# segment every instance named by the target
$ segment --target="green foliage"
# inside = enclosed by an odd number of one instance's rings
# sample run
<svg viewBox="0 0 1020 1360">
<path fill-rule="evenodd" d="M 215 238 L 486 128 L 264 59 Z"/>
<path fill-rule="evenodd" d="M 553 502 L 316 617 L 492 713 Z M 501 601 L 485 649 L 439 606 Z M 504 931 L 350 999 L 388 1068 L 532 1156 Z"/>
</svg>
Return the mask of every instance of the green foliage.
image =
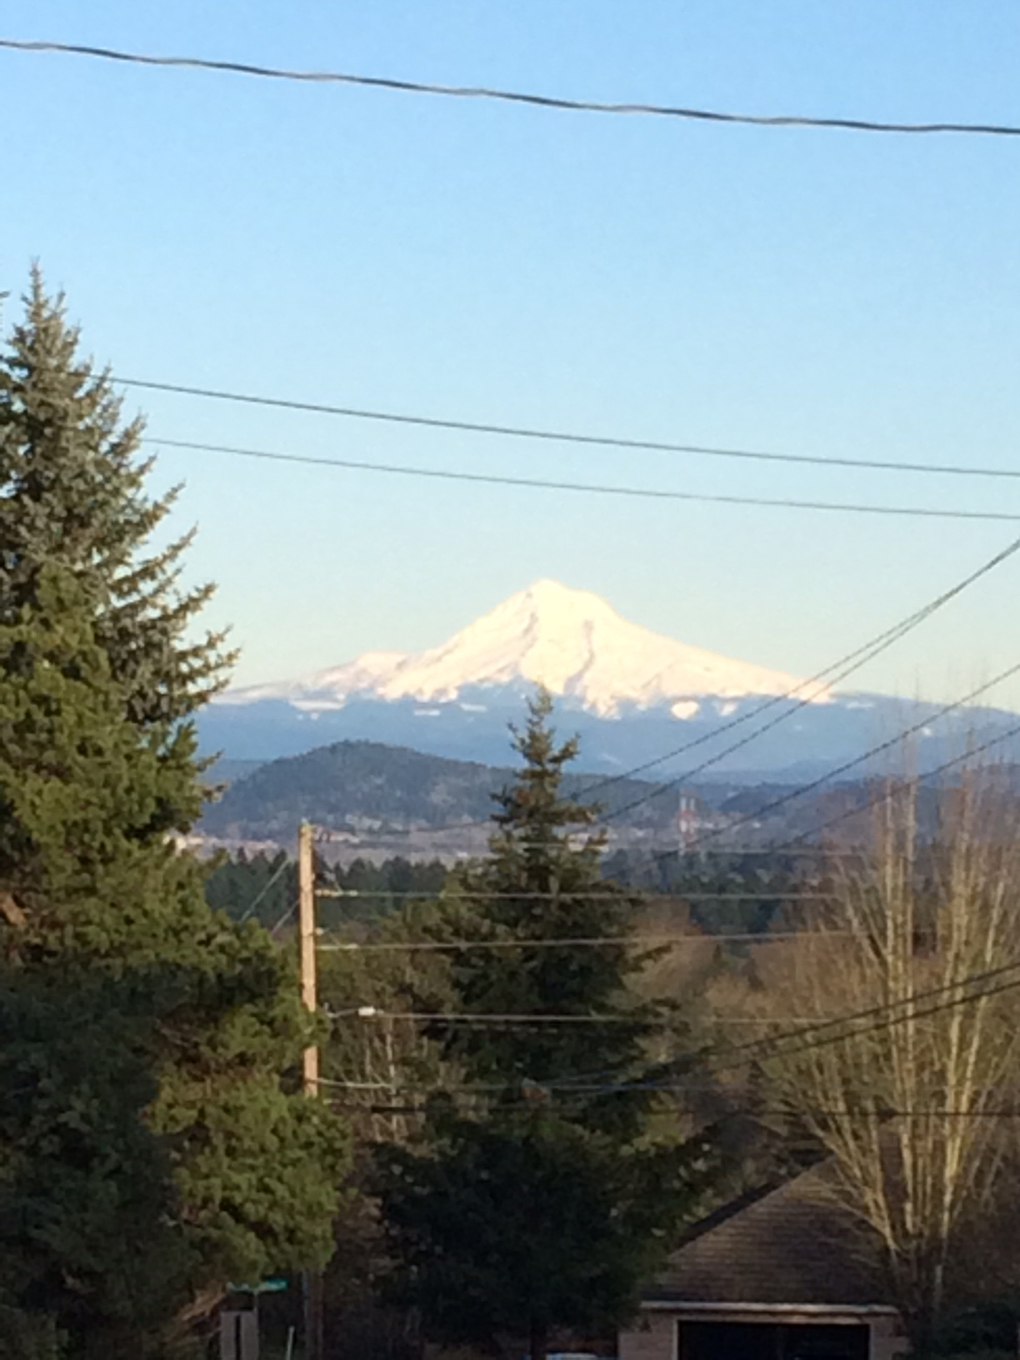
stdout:
<svg viewBox="0 0 1020 1360">
<path fill-rule="evenodd" d="M 61 1336 L 52 1317 L 44 1314 L 28 1313 L 0 1302 L 0 1354 L 15 1357 L 19 1360 L 61 1360 L 66 1353 Z"/>
<path fill-rule="evenodd" d="M 515 782 L 495 796 L 498 809 L 488 859 L 454 876 L 447 898 L 457 934 L 471 941 L 499 941 L 500 947 L 451 950 L 451 972 L 457 1012 L 495 1015 L 568 1017 L 568 1023 L 434 1024 L 429 1033 L 442 1044 L 444 1055 L 475 1082 L 537 1087 L 592 1073 L 596 1088 L 636 1085 L 648 1075 L 648 1045 L 667 1018 L 663 1007 L 639 1002 L 626 985 L 649 957 L 633 947 L 630 938 L 641 900 L 603 879 L 600 864 L 602 837 L 585 833 L 598 818 L 598 809 L 562 795 L 563 767 L 577 756 L 575 740 L 558 747 L 548 721 L 552 702 L 544 695 L 533 703 L 525 731 L 514 734 L 514 747 L 525 762 Z M 589 1097 L 577 1093 L 571 1100 L 581 1122 L 640 1118 L 650 1101 L 646 1092 L 594 1090 Z M 610 940 L 599 948 L 577 948 L 572 942 L 581 939 Z M 427 997 L 424 1009 L 437 1009 Z"/>
<path fill-rule="evenodd" d="M 786 898 L 802 886 L 803 864 L 787 854 L 742 855 L 719 851 L 683 853 L 667 857 L 642 851 L 617 851 L 607 857 L 603 868 L 608 878 L 625 885 L 681 900 L 688 894 L 697 896 L 691 904 L 691 921 L 707 934 L 764 933 L 780 918 Z M 736 894 L 742 895 L 742 900 L 733 900 Z"/>
<path fill-rule="evenodd" d="M 320 871 L 320 880 L 324 885 L 337 888 L 349 896 L 322 899 L 319 910 L 319 921 L 325 929 L 342 928 L 349 924 L 371 924 L 401 912 L 416 900 L 439 896 L 448 876 L 447 867 L 438 860 L 420 863 L 396 855 L 378 864 L 359 858 L 346 865 Z"/>
<path fill-rule="evenodd" d="M 379 1151 L 378 1188 L 397 1266 L 393 1288 L 420 1311 L 427 1333 L 442 1341 L 492 1341 L 502 1332 L 531 1335 L 533 1355 L 540 1356 L 553 1329 L 604 1327 L 626 1319 L 639 1286 L 702 1191 L 710 1164 L 705 1141 L 653 1140 L 647 1116 L 657 1097 L 648 1080 L 662 1070 L 650 1058 L 670 1016 L 660 1005 L 638 1002 L 626 984 L 643 957 L 627 945 L 638 901 L 601 878 L 599 837 L 586 834 L 598 812 L 562 795 L 563 768 L 577 754 L 575 741 L 557 745 L 549 723 L 552 702 L 543 694 L 531 705 L 527 726 L 513 742 L 524 763 L 513 785 L 500 792 L 489 859 L 455 877 L 444 896 L 445 928 L 459 940 L 498 943 L 498 948 L 451 948 L 446 998 L 438 997 L 438 1008 L 479 1021 L 434 1021 L 428 1029 L 456 1076 L 448 1095 L 434 1099 L 420 1140 Z M 608 937 L 613 944 L 579 949 L 572 941 Z"/>
<path fill-rule="evenodd" d="M 426 1154 L 400 1147 L 388 1147 L 380 1155 L 383 1212 L 401 1264 L 402 1299 L 420 1310 L 428 1334 L 441 1341 L 488 1343 L 503 1335 L 548 1335 L 554 1330 L 593 1331 L 615 1327 L 633 1312 L 640 1283 L 660 1261 L 667 1228 L 690 1209 L 692 1177 L 703 1150 L 690 1148 L 681 1160 L 672 1149 L 637 1152 L 549 1112 L 533 1111 L 482 1123 L 435 1114 L 432 1145 Z"/>
<path fill-rule="evenodd" d="M 0 1119 L 0 1193 L 11 1211 L 0 1230 L 0 1327 L 19 1328 L 43 1348 L 60 1332 L 69 1358 L 137 1356 L 164 1353 L 187 1320 L 214 1305 L 227 1279 L 319 1265 L 328 1255 L 339 1180 L 348 1162 L 344 1132 L 325 1104 L 298 1096 L 297 1067 L 314 1028 L 299 1001 L 294 961 L 252 922 L 242 928 L 208 909 L 202 865 L 178 850 L 171 832 L 187 830 L 203 798 L 189 715 L 217 681 L 216 641 L 188 648 L 179 638 L 205 594 L 174 596 L 178 551 L 144 557 L 144 541 L 166 510 L 143 496 L 144 467 L 133 464 L 138 428 L 116 429 L 117 409 L 105 381 L 74 360 L 75 337 L 35 280 L 24 323 L 0 364 L 0 456 L 8 492 L 0 501 L 0 1002 L 7 1046 L 0 1058 L 0 1094 L 11 1098 Z"/>
<path fill-rule="evenodd" d="M 232 857 L 224 856 L 215 863 L 206 877 L 205 890 L 207 902 L 214 911 L 222 911 L 234 921 L 251 919 L 270 927 L 284 919 L 297 898 L 297 866 L 282 849 L 272 856 L 261 853 L 249 856 L 243 849 Z"/>
<path fill-rule="evenodd" d="M 144 428 L 142 420 L 120 423 L 121 404 L 106 375 L 78 356 L 78 330 L 65 322 L 63 299 L 47 297 L 39 271 L 34 270 L 22 320 L 13 329 L 7 349 L 0 356 L 0 615 L 8 622 L 38 599 L 40 566 L 46 563 L 66 567 L 80 584 L 97 640 L 120 684 L 126 717 L 142 728 L 175 721 L 194 712 L 223 683 L 232 657 L 222 652 L 222 636 L 211 635 L 192 643 L 185 634 L 212 592 L 211 585 L 181 592 L 177 584 L 190 533 L 162 550 L 147 549 L 148 541 L 172 508 L 177 492 L 152 500 L 144 488 L 151 463 L 137 459 Z"/>
<path fill-rule="evenodd" d="M 75 1356 L 104 1357 L 153 1353 L 143 1344 L 187 1299 L 190 1260 L 184 1239 L 175 1229 L 177 1206 L 167 1148 L 146 1125 L 142 1115 L 157 1091 L 149 1063 L 153 1038 L 148 990 L 138 979 L 127 984 L 102 977 L 84 981 L 73 973 L 7 969 L 0 980 L 0 1148 L 0 1311 L 0 1337 L 7 1326 L 13 1336 L 9 1354 L 52 1354 L 57 1322 Z"/>
<path fill-rule="evenodd" d="M 74 582 L 49 569 L 35 610 L 23 610 L 24 622 L 0 628 L 0 869 L 9 896 L 8 965 L 15 978 L 68 977 L 88 986 L 101 977 L 135 985 L 145 998 L 153 1039 L 149 1056 L 159 1089 L 149 1109 L 150 1128 L 163 1139 L 181 1199 L 180 1234 L 189 1251 L 189 1277 L 196 1289 L 209 1289 L 229 1276 L 318 1263 L 328 1256 L 336 1187 L 344 1162 L 343 1142 L 327 1108 L 282 1092 L 279 1073 L 295 1067 L 310 1032 L 300 1005 L 292 962 L 254 925 L 239 930 L 205 906 L 201 867 L 153 830 L 153 814 L 169 781 L 190 781 L 194 799 L 195 775 L 182 757 L 177 767 L 154 753 L 150 738 L 123 721 L 104 655 L 88 643 Z M 120 1259 L 111 1249 L 94 1255 L 116 1280 Z M 159 1292 L 163 1265 L 138 1253 L 136 1265 L 153 1264 L 150 1284 Z M 189 790 L 170 787 L 170 796 L 182 806 Z M 13 1139 L 18 1155 L 31 1157 L 32 1148 Z"/>
<path fill-rule="evenodd" d="M 317 881 L 322 888 L 340 890 L 345 896 L 321 898 L 317 906 L 319 926 L 327 930 L 344 930 L 353 925 L 369 927 L 402 909 L 406 902 L 420 897 L 437 896 L 446 880 L 447 868 L 437 860 L 419 864 L 398 856 L 378 864 L 359 858 L 345 866 L 317 864 Z M 297 897 L 296 867 L 282 850 L 271 856 L 261 853 L 247 855 L 243 849 L 234 856 L 220 859 L 207 877 L 206 896 L 211 908 L 223 911 L 234 920 L 251 918 L 271 927 L 284 919 Z"/>
</svg>

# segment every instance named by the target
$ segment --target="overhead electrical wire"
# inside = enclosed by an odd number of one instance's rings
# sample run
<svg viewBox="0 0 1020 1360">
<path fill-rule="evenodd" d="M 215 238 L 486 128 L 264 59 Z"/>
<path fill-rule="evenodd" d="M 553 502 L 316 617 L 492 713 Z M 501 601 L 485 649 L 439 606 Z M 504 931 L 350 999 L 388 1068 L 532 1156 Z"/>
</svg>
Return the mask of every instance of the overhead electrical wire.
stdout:
<svg viewBox="0 0 1020 1360">
<path fill-rule="evenodd" d="M 812 1041 L 795 1048 L 783 1050 L 780 1056 L 787 1057 L 859 1038 L 893 1026 L 931 1017 L 942 1012 L 1009 992 L 1020 988 L 1020 977 L 981 991 L 950 999 L 922 1010 L 907 1011 L 904 1015 L 877 1021 L 871 1025 L 842 1034 L 829 1035 Z M 768 1041 L 767 1037 L 759 1041 L 765 1045 Z"/>
<path fill-rule="evenodd" d="M 508 900 L 517 901 L 619 901 L 622 895 L 631 892 L 650 903 L 658 899 L 671 899 L 682 895 L 684 902 L 757 901 L 770 894 L 759 892 L 708 892 L 680 893 L 665 891 L 644 892 L 640 889 L 629 889 L 622 887 L 613 892 L 587 891 L 476 891 L 463 889 L 449 894 L 449 900 L 456 902 L 459 898 L 472 901 Z M 398 890 L 316 889 L 315 896 L 333 899 L 359 898 L 374 899 L 397 897 L 403 899 L 435 901 L 446 892 L 445 887 L 432 892 L 402 892 Z M 783 895 L 785 901 L 810 900 L 825 895 L 817 892 L 795 892 Z"/>
<path fill-rule="evenodd" d="M 783 1033 L 701 1052 L 701 1059 L 720 1052 L 725 1059 L 721 1071 L 731 1070 L 734 1065 L 773 1057 L 794 1056 L 800 1052 L 851 1040 L 904 1023 L 929 1018 L 942 1012 L 1012 991 L 1020 986 L 1020 978 L 1005 979 L 1020 968 L 1019 960 L 916 992 L 895 1000 L 797 1027 Z M 536 1083 L 539 1095 L 547 1091 L 577 1098 L 593 1089 L 579 1084 L 614 1075 L 611 1070 L 575 1074 L 566 1080 Z M 656 1079 L 650 1082 L 613 1083 L 603 1082 L 595 1089 L 594 1094 L 609 1095 L 627 1090 L 663 1090 L 692 1089 L 692 1083 Z M 871 1020 L 871 1024 L 846 1031 L 846 1026 L 861 1020 Z M 916 1005 L 938 997 L 943 999 L 919 1010 Z M 969 991 L 978 984 L 990 982 L 998 985 Z M 446 1086 L 436 1086 L 436 1090 L 449 1091 Z M 882 1117 L 877 1110 L 868 1117 Z M 788 1041 L 793 1041 L 793 1047 L 782 1047 Z"/>
<path fill-rule="evenodd" d="M 898 733 L 804 785 L 798 787 L 766 803 L 755 811 L 727 825 L 709 829 L 704 835 L 698 837 L 696 843 L 713 840 L 760 821 L 761 817 L 817 790 L 832 780 L 866 763 L 871 759 L 888 751 L 937 722 L 964 707 L 997 685 L 1020 673 L 1020 661 L 1005 669 L 990 680 L 975 688 L 966 695 L 943 706 L 934 713 L 903 729 Z M 1006 735 L 1001 733 L 1000 740 L 1004 740 Z"/>
<path fill-rule="evenodd" d="M 505 1094 L 508 1088 L 506 1083 L 404 1083 L 381 1080 L 333 1079 L 319 1077 L 318 1084 L 323 1087 L 354 1092 L 390 1092 L 405 1095 L 429 1095 L 441 1092 L 448 1095 L 483 1096 L 489 1094 Z M 976 1108 L 898 1109 L 894 1107 L 875 1109 L 862 1106 L 855 1109 L 825 1110 L 816 1107 L 805 1114 L 858 1115 L 880 1119 L 892 1116 L 911 1117 L 1020 1117 L 1020 1107 Z M 569 1088 L 567 1094 L 614 1094 L 634 1089 L 648 1089 L 674 1094 L 702 1093 L 724 1097 L 729 1093 L 716 1082 L 680 1082 L 657 1083 L 653 1086 L 597 1085 Z M 754 1105 L 755 1114 L 789 1114 L 798 1112 L 794 1107 L 781 1105 L 770 1111 Z M 560 1095 L 564 1089 L 555 1083 L 540 1083 L 541 1090 Z M 983 1098 L 997 1093 L 997 1088 L 988 1088 L 978 1093 Z"/>
<path fill-rule="evenodd" d="M 621 1014 L 567 1014 L 550 1012 L 532 1013 L 499 1012 L 483 1013 L 409 1012 L 391 1012 L 370 1004 L 364 1004 L 339 1011 L 326 1010 L 329 1019 L 381 1019 L 432 1023 L 467 1024 L 510 1026 L 516 1025 L 591 1024 L 619 1024 L 647 1026 L 649 1021 L 639 1016 L 629 1016 Z"/>
<path fill-rule="evenodd" d="M 725 1060 L 753 1061 L 771 1057 L 787 1057 L 835 1043 L 844 1042 L 990 998 L 1020 988 L 1020 977 L 1006 977 L 1019 971 L 1019 960 L 986 970 L 882 1004 L 819 1020 L 815 1017 L 777 1035 L 768 1035 L 736 1045 L 702 1051 L 700 1058 L 717 1055 Z M 326 1011 L 331 1019 L 376 1018 L 421 1021 L 428 1023 L 527 1024 L 537 1022 L 629 1023 L 648 1024 L 639 1017 L 540 1015 L 516 1013 L 497 1014 L 389 1012 L 368 1005 L 341 1011 Z M 606 1073 L 591 1073 L 537 1085 L 568 1094 L 578 1091 L 577 1081 L 589 1082 Z M 713 1017 L 713 1023 L 789 1023 L 780 1017 Z M 607 1083 L 598 1088 L 603 1091 L 657 1089 L 658 1079 L 651 1082 Z M 861 1020 L 869 1023 L 849 1029 L 845 1028 Z M 919 1007 L 917 1003 L 928 1001 L 934 1004 Z M 977 988 L 977 984 L 995 983 Z"/>
<path fill-rule="evenodd" d="M 734 822 L 713 828 L 696 838 L 690 853 L 701 853 L 706 842 L 719 839 L 744 826 L 757 825 L 763 816 L 819 788 L 831 780 L 908 739 L 934 722 L 965 706 L 984 692 L 1020 671 L 1019 662 L 960 699 L 946 705 L 935 713 L 805 785 L 798 786 Z M 722 848 L 720 853 L 735 855 L 769 855 L 787 853 L 813 853 L 829 857 L 834 853 L 822 847 L 813 851 L 801 842 L 831 825 L 881 802 L 885 796 L 885 792 L 840 814 L 808 832 L 789 841 L 760 847 Z M 1020 726 L 1007 728 L 980 745 L 926 773 L 922 778 L 930 778 L 970 759 L 1020 734 Z M 651 862 L 661 862 L 685 854 L 681 848 L 652 853 Z M 844 851 L 850 858 L 862 852 Z M 691 778 L 689 771 L 678 782 Z"/>
<path fill-rule="evenodd" d="M 836 1043 L 848 1042 L 884 1029 L 928 1018 L 952 1009 L 1013 991 L 1020 987 L 1020 978 L 999 981 L 996 985 L 954 996 L 922 1009 L 909 1009 L 920 999 L 951 991 L 959 992 L 979 981 L 989 981 L 1020 968 L 1020 961 L 980 974 L 974 974 L 944 986 L 903 998 L 898 1002 L 872 1008 L 870 1012 L 886 1012 L 907 1007 L 901 1015 L 885 1014 L 866 1026 L 845 1032 L 816 1037 L 817 1031 L 828 1029 L 869 1014 L 867 1010 L 852 1016 L 837 1017 L 790 1033 L 809 1038 L 810 1042 L 775 1052 L 775 1041 L 784 1037 L 776 1036 L 751 1041 L 728 1050 L 729 1058 L 754 1049 L 747 1061 L 770 1056 L 787 1057 Z M 563 1095 L 578 1098 L 585 1095 L 610 1095 L 627 1092 L 650 1091 L 674 1092 L 695 1089 L 690 1082 L 656 1081 L 605 1083 L 596 1086 L 565 1083 L 557 1081 L 536 1082 L 536 1095 Z M 433 1090 L 453 1095 L 457 1089 L 438 1083 Z M 880 1118 L 892 1111 L 868 1111 L 871 1117 Z M 585 1074 L 579 1081 L 585 1082 L 600 1074 Z M 774 1051 L 770 1054 L 761 1050 L 771 1043 Z M 386 1089 L 399 1090 L 399 1085 L 384 1084 Z M 334 1082 L 329 1084 L 342 1087 L 346 1083 Z M 955 1111 L 960 1116 L 973 1112 Z M 700 1084 L 696 1089 L 712 1089 Z M 719 1024 L 723 1018 L 716 1017 L 714 1023 Z M 475 1089 L 480 1094 L 484 1087 Z"/>
<path fill-rule="evenodd" d="M 870 1111 L 864 1107 L 852 1108 L 835 1108 L 813 1107 L 798 1111 L 787 1106 L 755 1108 L 755 1114 L 760 1116 L 787 1117 L 797 1113 L 817 1117 L 861 1118 L 871 1121 L 893 1118 L 994 1118 L 1009 1119 L 1020 1118 L 1020 1107 L 1008 1107 L 1003 1109 L 977 1110 L 904 1109 L 892 1108 L 882 1111 Z M 350 1100 L 330 1100 L 330 1108 L 339 1111 L 381 1116 L 424 1117 L 430 1112 L 427 1105 L 401 1105 L 365 1104 Z M 672 1110 L 653 1111 L 649 1114 L 654 1117 L 675 1117 Z"/>
<path fill-rule="evenodd" d="M 858 503 L 759 497 L 719 493 L 698 493 L 667 489 L 537 478 L 495 473 L 485 473 L 275 451 L 146 435 L 144 442 L 153 446 L 222 454 L 260 460 L 433 480 L 574 493 L 656 501 L 720 504 L 765 508 L 981 522 L 1020 522 L 1020 512 L 989 510 L 971 510 L 916 506 L 892 506 Z"/>
<path fill-rule="evenodd" d="M 646 451 L 813 466 L 889 471 L 914 474 L 960 476 L 1020 480 L 1020 469 L 835 456 L 828 457 L 606 435 L 395 412 L 290 399 L 111 375 L 112 381 L 124 387 L 365 421 L 542 442 L 609 448 L 628 451 Z"/>
<path fill-rule="evenodd" d="M 828 1043 L 855 1038 L 885 1027 L 936 1014 L 961 1004 L 991 996 L 1020 985 L 1020 977 L 1006 979 L 1020 971 L 1020 959 L 1009 963 L 975 973 L 886 1002 L 789 1030 L 779 1034 L 748 1041 L 721 1054 L 727 1057 L 752 1055 L 790 1056 Z M 859 1021 L 868 1021 L 865 1026 L 843 1033 L 831 1033 Z M 994 988 L 974 992 L 966 990 L 985 983 L 996 983 Z M 914 1009 L 920 1001 L 934 1003 L 922 1010 Z M 950 995 L 966 991 L 964 996 Z"/>
<path fill-rule="evenodd" d="M 885 788 L 877 794 L 870 797 L 864 801 L 840 812 L 784 843 L 768 848 L 771 853 L 781 853 L 799 848 L 800 843 L 818 835 L 831 827 L 891 800 L 901 790 Z M 1010 739 L 1020 737 L 1020 724 L 1017 724 L 975 746 L 969 747 L 966 751 L 919 775 L 918 780 L 923 781 L 932 779 L 948 770 L 969 762 L 996 746 Z"/>
<path fill-rule="evenodd" d="M 761 944 L 807 937 L 849 936 L 853 932 L 841 930 L 809 931 L 810 930 L 726 933 L 714 934 L 701 933 L 663 934 L 550 938 L 524 938 L 493 940 L 465 940 L 439 941 L 431 940 L 355 942 L 351 941 L 320 941 L 316 947 L 321 951 L 359 954 L 372 953 L 454 952 L 480 950 L 541 949 L 626 946 L 654 951 L 664 947 L 679 947 L 696 944 L 739 943 Z M 819 899 L 825 894 L 814 894 Z"/>
<path fill-rule="evenodd" d="M 606 814 L 601 821 L 612 821 L 714 767 L 727 756 L 736 752 L 789 719 L 816 699 L 816 685 L 830 675 L 826 686 L 836 684 L 849 677 L 912 631 L 934 613 L 974 583 L 1017 553 L 1020 543 L 1017 538 L 964 579 L 891 628 L 873 638 L 826 669 L 781 695 L 771 697 L 750 712 L 738 715 L 723 727 L 638 768 L 639 771 L 676 756 L 695 745 L 741 725 L 744 721 L 758 717 L 775 706 L 800 696 L 792 708 L 785 709 L 769 722 L 717 753 L 694 769 L 663 783 L 657 788 Z M 589 787 L 587 794 L 606 787 L 615 779 L 632 775 L 633 771 L 626 776 L 615 776 Z"/>
<path fill-rule="evenodd" d="M 937 1014 L 939 1010 L 959 1004 L 960 998 L 949 995 L 986 983 L 1000 983 L 1020 970 L 1020 959 L 1009 963 L 966 975 L 950 982 L 912 992 L 895 1000 L 883 1002 L 802 1025 L 779 1033 L 745 1041 L 737 1045 L 714 1045 L 699 1052 L 699 1058 L 722 1058 L 752 1061 L 761 1056 L 781 1056 L 801 1052 L 805 1042 L 811 1047 L 820 1036 L 826 1043 L 833 1033 L 862 1021 L 870 1022 L 866 1027 L 836 1035 L 834 1041 L 872 1032 L 872 1023 L 877 1021 L 877 1028 L 906 1021 L 922 1013 L 910 1010 L 919 1003 L 940 1002 L 935 1007 L 926 1010 L 923 1015 Z M 565 1090 L 574 1081 L 588 1081 L 613 1074 L 612 1070 L 603 1069 L 596 1072 L 591 1071 L 564 1079 L 557 1084 Z M 970 993 L 962 1000 L 980 1000 L 985 995 L 998 995 L 1000 987 L 986 993 Z M 1003 990 L 1020 985 L 1020 978 L 1008 982 Z"/>
<path fill-rule="evenodd" d="M 259 905 L 283 875 L 292 866 L 290 859 L 284 859 L 238 919 L 238 924 L 243 924 L 251 917 Z"/>
<path fill-rule="evenodd" d="M 991 981 L 1007 973 L 1016 973 L 1020 967 L 1018 961 L 999 968 L 972 975 L 934 989 L 864 1010 L 855 1014 L 826 1017 L 740 1016 L 712 1016 L 712 1025 L 750 1025 L 791 1024 L 798 1028 L 775 1035 L 767 1035 L 740 1046 L 741 1050 L 771 1048 L 790 1039 L 807 1039 L 811 1041 L 781 1050 L 783 1057 L 834 1042 L 843 1041 L 887 1027 L 930 1015 L 1020 986 L 1020 977 L 986 990 L 946 999 L 925 1010 L 914 1010 L 918 1000 L 950 992 L 961 992 L 979 982 Z M 637 1015 L 614 1013 L 589 1015 L 552 1012 L 445 1012 L 389 1011 L 371 1004 L 362 1004 L 339 1011 L 325 1011 L 331 1019 L 377 1019 L 458 1025 L 527 1026 L 538 1024 L 625 1024 L 669 1028 L 679 1017 L 662 1018 L 654 1022 Z M 863 1027 L 840 1034 L 818 1038 L 819 1032 L 846 1026 L 869 1016 L 879 1017 Z M 901 1009 L 906 1012 L 901 1016 L 888 1014 Z"/>
<path fill-rule="evenodd" d="M 672 1022 L 667 1019 L 652 1021 L 636 1016 L 613 1014 L 576 1015 L 556 1013 L 499 1013 L 387 1011 L 369 1004 L 340 1012 L 327 1010 L 326 1014 L 332 1019 L 360 1018 L 458 1025 L 490 1025 L 495 1027 L 565 1024 L 620 1024 L 659 1028 L 669 1028 Z M 712 1018 L 712 1025 L 757 1026 L 771 1024 L 807 1024 L 816 1018 L 808 1016 L 780 1016 L 767 1018 L 746 1016 L 716 1016 Z"/>
<path fill-rule="evenodd" d="M 892 134 L 953 134 L 1004 137 L 1020 136 L 1020 124 L 947 121 L 910 122 L 786 114 L 752 114 L 657 103 L 586 100 L 486 86 L 464 86 L 336 71 L 302 70 L 234 60 L 149 54 L 98 46 L 55 41 L 2 38 L 0 48 L 27 53 L 46 53 L 91 57 L 120 63 L 234 74 L 310 84 L 336 84 L 405 93 L 520 105 L 555 111 L 664 118 L 705 123 L 770 128 L 806 128 Z"/>
<path fill-rule="evenodd" d="M 270 935 L 275 937 L 278 933 L 299 908 L 299 899 L 295 898 L 291 904 L 279 917 L 269 931 Z"/>
</svg>

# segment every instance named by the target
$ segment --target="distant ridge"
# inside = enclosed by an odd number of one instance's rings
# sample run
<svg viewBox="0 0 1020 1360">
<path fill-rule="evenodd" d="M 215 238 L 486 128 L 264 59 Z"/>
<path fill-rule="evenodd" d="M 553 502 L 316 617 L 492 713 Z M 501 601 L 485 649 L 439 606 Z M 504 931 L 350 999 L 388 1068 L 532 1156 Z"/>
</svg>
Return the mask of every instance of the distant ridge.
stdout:
<svg viewBox="0 0 1020 1360">
<path fill-rule="evenodd" d="M 240 840 L 261 838 L 290 844 L 304 818 L 324 827 L 358 833 L 456 828 L 458 823 L 487 823 L 494 809 L 491 795 L 514 780 L 512 769 L 436 757 L 405 748 L 365 741 L 344 741 L 259 766 L 230 785 L 220 801 L 208 807 L 199 828 L 204 835 Z M 643 825 L 667 827 L 675 814 L 675 799 L 666 798 L 643 810 L 639 819 Z M 620 806 L 651 790 L 651 784 L 623 779 L 607 793 L 610 805 Z M 565 777 L 565 792 L 584 798 L 584 790 L 598 782 L 598 776 L 576 774 Z"/>
</svg>

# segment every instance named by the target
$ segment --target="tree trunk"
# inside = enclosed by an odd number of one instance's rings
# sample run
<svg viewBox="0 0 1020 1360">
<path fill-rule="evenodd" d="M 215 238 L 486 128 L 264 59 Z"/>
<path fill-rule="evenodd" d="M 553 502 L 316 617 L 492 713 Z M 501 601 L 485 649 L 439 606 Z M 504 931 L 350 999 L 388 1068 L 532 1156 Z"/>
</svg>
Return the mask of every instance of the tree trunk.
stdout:
<svg viewBox="0 0 1020 1360">
<path fill-rule="evenodd" d="M 549 1334 L 548 1324 L 533 1319 L 530 1326 L 530 1360 L 546 1360 L 548 1352 Z"/>
</svg>

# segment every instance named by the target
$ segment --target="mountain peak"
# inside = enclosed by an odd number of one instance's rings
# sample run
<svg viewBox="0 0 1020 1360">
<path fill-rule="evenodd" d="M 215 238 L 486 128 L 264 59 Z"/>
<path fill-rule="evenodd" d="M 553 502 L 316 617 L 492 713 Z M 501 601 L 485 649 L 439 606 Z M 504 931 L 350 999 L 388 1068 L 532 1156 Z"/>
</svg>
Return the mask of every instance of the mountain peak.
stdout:
<svg viewBox="0 0 1020 1360">
<path fill-rule="evenodd" d="M 552 608 L 565 607 L 590 610 L 594 612 L 616 614 L 610 605 L 598 595 L 590 591 L 565 585 L 551 578 L 540 578 L 508 599 L 505 604 L 521 599 L 527 599 L 542 607 Z"/>
<path fill-rule="evenodd" d="M 745 697 L 783 695 L 798 688 L 795 677 L 737 661 L 667 638 L 625 620 L 597 594 L 542 578 L 514 594 L 442 644 L 415 655 L 376 651 L 302 681 L 237 690 L 224 696 L 225 702 L 242 703 L 267 698 L 286 699 L 303 710 L 318 711 L 340 708 L 352 697 L 429 702 L 454 702 L 465 690 L 543 687 L 601 716 L 616 717 L 623 707 L 668 707 L 677 718 L 694 717 L 706 699 L 714 700 L 716 711 L 729 711 L 727 705 Z M 817 685 L 811 699 L 824 702 L 829 695 Z"/>
<path fill-rule="evenodd" d="M 514 594 L 479 619 L 469 628 L 476 628 L 485 623 L 501 624 L 525 617 L 530 619 L 544 631 L 569 631 L 600 620 L 621 622 L 620 617 L 610 605 L 594 592 L 569 587 L 549 578 L 542 578 Z"/>
</svg>

